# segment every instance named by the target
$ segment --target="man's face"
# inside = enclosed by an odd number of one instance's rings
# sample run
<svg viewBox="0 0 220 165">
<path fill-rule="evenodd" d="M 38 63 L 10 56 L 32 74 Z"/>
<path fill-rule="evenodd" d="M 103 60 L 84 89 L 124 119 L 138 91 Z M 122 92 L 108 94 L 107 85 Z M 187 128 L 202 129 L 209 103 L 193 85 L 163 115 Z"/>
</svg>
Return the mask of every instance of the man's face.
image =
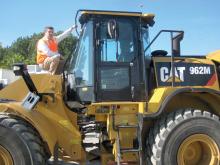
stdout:
<svg viewBox="0 0 220 165">
<path fill-rule="evenodd" d="M 52 39 L 53 38 L 54 30 L 52 29 L 46 29 L 45 34 L 44 34 L 47 39 Z"/>
</svg>

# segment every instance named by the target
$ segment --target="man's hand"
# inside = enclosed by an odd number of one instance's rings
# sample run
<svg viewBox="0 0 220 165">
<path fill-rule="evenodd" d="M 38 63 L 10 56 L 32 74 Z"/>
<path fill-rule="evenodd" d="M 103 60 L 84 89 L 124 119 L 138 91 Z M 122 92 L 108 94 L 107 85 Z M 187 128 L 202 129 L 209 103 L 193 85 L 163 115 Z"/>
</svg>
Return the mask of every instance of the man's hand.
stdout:
<svg viewBox="0 0 220 165">
<path fill-rule="evenodd" d="M 77 25 L 73 25 L 71 28 L 71 30 L 78 28 L 77 27 Z"/>
</svg>

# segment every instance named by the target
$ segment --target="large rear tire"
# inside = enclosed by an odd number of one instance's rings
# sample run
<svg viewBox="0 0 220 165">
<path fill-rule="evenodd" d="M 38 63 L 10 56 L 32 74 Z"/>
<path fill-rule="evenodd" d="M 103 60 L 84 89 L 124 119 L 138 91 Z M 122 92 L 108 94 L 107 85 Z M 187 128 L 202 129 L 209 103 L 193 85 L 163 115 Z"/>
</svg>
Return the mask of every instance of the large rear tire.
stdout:
<svg viewBox="0 0 220 165">
<path fill-rule="evenodd" d="M 219 117 L 206 111 L 197 110 L 189 109 L 184 110 L 180 110 L 172 113 L 164 117 L 155 124 L 154 128 L 150 130 L 149 136 L 147 142 L 147 164 L 160 165 L 220 165 L 220 124 Z"/>
<path fill-rule="evenodd" d="M 46 155 L 44 150 L 42 146 L 42 142 L 38 134 L 29 124 L 22 120 L 11 116 L 7 115 L 0 114 L 0 164 L 3 165 L 45 165 L 46 163 Z"/>
</svg>

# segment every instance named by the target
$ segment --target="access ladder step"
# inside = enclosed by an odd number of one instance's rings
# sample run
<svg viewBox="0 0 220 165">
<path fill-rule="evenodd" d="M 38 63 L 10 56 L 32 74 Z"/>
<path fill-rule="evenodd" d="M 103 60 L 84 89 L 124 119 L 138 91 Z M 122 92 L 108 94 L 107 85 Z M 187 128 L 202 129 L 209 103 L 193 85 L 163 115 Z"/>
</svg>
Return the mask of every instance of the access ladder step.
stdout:
<svg viewBox="0 0 220 165">
<path fill-rule="evenodd" d="M 120 165 L 137 165 L 140 163 L 136 161 L 122 161 L 121 160 Z M 107 165 L 116 165 L 119 163 L 112 161 L 108 161 Z"/>
<path fill-rule="evenodd" d="M 138 128 L 138 125 L 119 125 L 116 127 L 121 128 Z"/>
<path fill-rule="evenodd" d="M 140 152 L 140 149 L 136 149 L 130 148 L 132 149 L 120 149 L 121 154 L 122 153 L 133 152 Z"/>
</svg>

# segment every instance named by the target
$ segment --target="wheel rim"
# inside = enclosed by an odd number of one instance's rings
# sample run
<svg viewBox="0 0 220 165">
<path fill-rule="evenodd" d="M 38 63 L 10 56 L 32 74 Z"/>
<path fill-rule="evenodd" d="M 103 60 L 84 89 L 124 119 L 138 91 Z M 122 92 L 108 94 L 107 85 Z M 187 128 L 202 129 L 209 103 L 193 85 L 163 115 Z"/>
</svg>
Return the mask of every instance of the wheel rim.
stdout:
<svg viewBox="0 0 220 165">
<path fill-rule="evenodd" d="M 218 146 L 214 140 L 210 137 L 204 134 L 194 134 L 196 135 L 192 135 L 186 138 L 180 146 L 177 156 L 177 161 L 179 165 L 197 165 L 195 164 L 204 165 L 219 164 L 220 156 L 220 154 Z"/>
<path fill-rule="evenodd" d="M 10 154 L 5 148 L 0 145 L 0 164 L 3 165 L 13 165 L 13 160 Z"/>
</svg>

